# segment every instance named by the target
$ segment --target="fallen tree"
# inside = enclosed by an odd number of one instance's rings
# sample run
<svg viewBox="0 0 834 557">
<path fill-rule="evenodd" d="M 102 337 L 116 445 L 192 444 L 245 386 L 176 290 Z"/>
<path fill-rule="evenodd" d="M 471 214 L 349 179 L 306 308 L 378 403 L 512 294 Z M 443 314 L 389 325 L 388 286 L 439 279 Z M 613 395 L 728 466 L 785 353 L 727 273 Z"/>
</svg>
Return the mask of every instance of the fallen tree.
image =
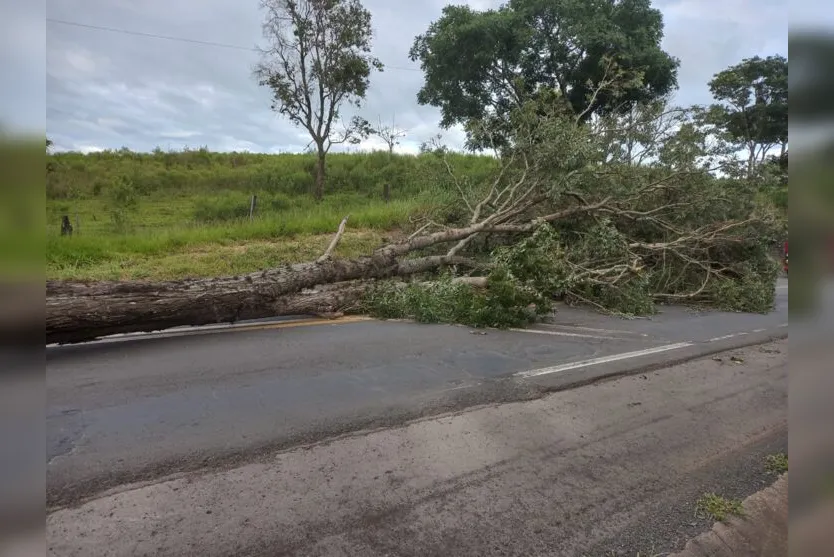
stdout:
<svg viewBox="0 0 834 557">
<path fill-rule="evenodd" d="M 409 300 L 423 302 L 439 294 L 426 285 L 411 287 L 409 299 L 377 281 L 435 273 L 443 267 L 457 277 L 463 269 L 470 277 L 442 295 L 469 296 L 453 311 L 439 311 L 437 320 L 455 320 L 476 325 L 501 326 L 529 319 L 531 313 L 515 306 L 534 307 L 536 315 L 545 312 L 554 296 L 619 313 L 650 313 L 658 301 L 687 301 L 749 311 L 764 311 L 772 303 L 776 268 L 768 256 L 768 246 L 777 233 L 777 219 L 757 198 L 754 184 L 714 176 L 716 150 L 692 126 L 685 112 L 662 110 L 656 105 L 644 107 L 637 117 L 598 119 L 586 125 L 553 98 L 529 103 L 512 114 L 512 140 L 497 153 L 502 163 L 490 181 L 473 185 L 457 175 L 440 148 L 436 152 L 458 194 L 456 211 L 466 217 L 446 223 L 427 212 L 405 240 L 381 246 L 368 256 L 347 260 L 332 257 L 348 222 L 345 217 L 327 249 L 318 260 L 238 276 L 151 283 L 136 281 L 84 283 L 48 280 L 46 291 L 46 342 L 78 342 L 106 335 L 292 314 L 331 313 L 353 308 L 388 316 L 413 316 L 416 311 Z M 497 238 L 498 249 L 484 249 L 484 237 Z M 653 164 L 639 164 L 637 159 L 654 158 Z"/>
</svg>

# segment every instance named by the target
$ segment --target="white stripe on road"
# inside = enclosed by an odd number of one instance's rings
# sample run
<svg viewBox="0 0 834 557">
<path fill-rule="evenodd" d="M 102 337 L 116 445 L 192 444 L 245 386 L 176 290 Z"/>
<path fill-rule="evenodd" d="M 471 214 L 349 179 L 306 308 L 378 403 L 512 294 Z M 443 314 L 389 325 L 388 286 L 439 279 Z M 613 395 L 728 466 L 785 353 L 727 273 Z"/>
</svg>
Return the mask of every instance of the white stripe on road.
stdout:
<svg viewBox="0 0 834 557">
<path fill-rule="evenodd" d="M 552 323 L 544 323 L 540 325 L 549 328 L 559 328 L 573 330 L 580 330 L 605 333 L 634 335 L 647 336 L 649 334 L 634 331 L 586 327 L 582 326 L 558 324 Z"/>
<path fill-rule="evenodd" d="M 610 340 L 615 337 L 605 336 L 576 333 L 571 333 L 556 331 L 548 331 L 535 329 L 531 329 L 509 328 L 508 330 L 516 332 L 527 333 L 573 337 L 603 339 Z"/>
<path fill-rule="evenodd" d="M 712 338 L 707 341 L 710 342 L 714 342 L 716 341 L 728 339 L 740 336 L 748 335 L 749 333 L 745 332 L 741 332 L 739 333 L 730 334 L 726 335 Z"/>
<path fill-rule="evenodd" d="M 525 371 L 514 374 L 516 377 L 526 378 L 555 373 L 601 364 L 644 356 L 692 346 L 691 342 L 682 342 L 647 349 L 601 357 L 534 370 Z"/>
</svg>

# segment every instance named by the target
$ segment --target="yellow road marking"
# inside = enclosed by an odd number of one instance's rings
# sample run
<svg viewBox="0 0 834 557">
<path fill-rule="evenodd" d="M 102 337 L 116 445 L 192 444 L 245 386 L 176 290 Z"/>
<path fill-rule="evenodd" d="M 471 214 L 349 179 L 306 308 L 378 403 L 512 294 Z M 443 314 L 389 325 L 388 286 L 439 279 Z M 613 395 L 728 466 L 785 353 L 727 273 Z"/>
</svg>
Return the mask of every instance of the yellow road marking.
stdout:
<svg viewBox="0 0 834 557">
<path fill-rule="evenodd" d="M 320 318 L 315 318 L 274 323 L 255 324 L 247 326 L 236 326 L 232 324 L 228 326 L 209 325 L 204 329 L 197 327 L 187 330 L 165 330 L 146 333 L 132 333 L 107 337 L 92 341 L 92 343 L 100 343 L 119 342 L 134 339 L 143 339 L 199 335 L 273 329 L 291 328 L 329 324 L 335 325 L 366 321 L 372 321 L 373 318 L 365 316 L 346 316 L 334 319 Z"/>
<path fill-rule="evenodd" d="M 373 320 L 373 318 L 362 316 L 345 316 L 333 319 L 320 318 L 274 323 L 257 324 L 248 326 L 224 328 L 205 332 L 222 332 L 262 330 L 288 328 L 327 324 L 345 324 Z M 193 331 L 198 333 L 201 331 Z"/>
</svg>

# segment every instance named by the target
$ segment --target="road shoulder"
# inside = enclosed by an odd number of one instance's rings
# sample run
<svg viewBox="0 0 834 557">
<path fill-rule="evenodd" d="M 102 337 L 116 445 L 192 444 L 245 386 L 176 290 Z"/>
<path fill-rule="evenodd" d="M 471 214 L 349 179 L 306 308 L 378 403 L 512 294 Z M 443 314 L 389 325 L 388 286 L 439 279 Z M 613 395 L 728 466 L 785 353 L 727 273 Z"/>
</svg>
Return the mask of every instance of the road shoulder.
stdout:
<svg viewBox="0 0 834 557">
<path fill-rule="evenodd" d="M 683 551 L 669 557 L 781 557 L 788 554 L 788 474 L 786 473 L 772 485 L 746 498 L 743 504 L 744 510 L 744 517 L 733 517 L 724 522 L 717 522 L 710 531 L 704 533 L 688 542 Z"/>
</svg>

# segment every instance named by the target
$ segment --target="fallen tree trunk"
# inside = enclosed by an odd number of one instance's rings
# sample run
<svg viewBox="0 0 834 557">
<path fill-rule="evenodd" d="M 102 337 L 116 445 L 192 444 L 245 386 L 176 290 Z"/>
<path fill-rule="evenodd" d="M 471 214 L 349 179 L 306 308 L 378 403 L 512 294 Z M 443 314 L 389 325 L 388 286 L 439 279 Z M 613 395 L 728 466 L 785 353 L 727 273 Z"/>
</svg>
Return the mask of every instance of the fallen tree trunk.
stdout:
<svg viewBox="0 0 834 557">
<path fill-rule="evenodd" d="M 152 283 L 139 281 L 119 281 L 88 283 L 46 281 L 46 343 L 68 343 L 88 341 L 102 336 L 123 333 L 157 331 L 179 326 L 212 324 L 285 315 L 311 314 L 338 311 L 358 299 L 364 287 L 357 285 L 322 289 L 316 293 L 302 292 L 319 285 L 401 276 L 428 271 L 447 264 L 473 264 L 470 260 L 459 257 L 433 256 L 399 261 L 393 252 L 381 250 L 370 256 L 352 260 L 327 260 L 286 266 L 239 276 L 210 279 L 195 279 Z"/>
</svg>

